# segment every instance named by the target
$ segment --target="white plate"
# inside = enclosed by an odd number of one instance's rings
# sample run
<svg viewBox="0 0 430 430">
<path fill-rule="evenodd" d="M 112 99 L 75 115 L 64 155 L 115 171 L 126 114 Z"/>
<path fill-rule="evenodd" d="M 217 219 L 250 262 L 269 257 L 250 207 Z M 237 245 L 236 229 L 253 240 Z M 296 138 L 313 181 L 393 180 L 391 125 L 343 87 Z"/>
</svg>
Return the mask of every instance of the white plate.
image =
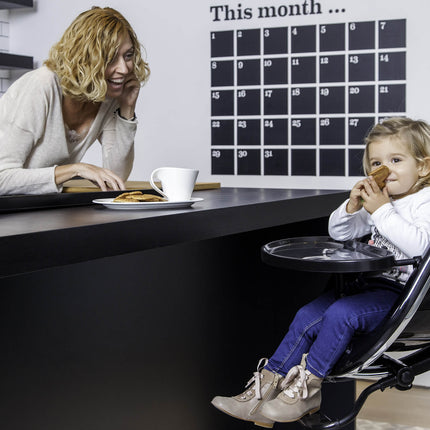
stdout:
<svg viewBox="0 0 430 430">
<path fill-rule="evenodd" d="M 194 203 L 198 202 L 203 201 L 203 198 L 192 198 L 186 201 L 173 201 L 145 202 L 135 202 L 131 203 L 125 202 L 113 202 L 114 198 L 105 198 L 101 199 L 96 199 L 91 202 L 98 204 L 101 204 L 110 209 L 123 210 L 162 209 L 184 208 L 192 206 Z"/>
</svg>

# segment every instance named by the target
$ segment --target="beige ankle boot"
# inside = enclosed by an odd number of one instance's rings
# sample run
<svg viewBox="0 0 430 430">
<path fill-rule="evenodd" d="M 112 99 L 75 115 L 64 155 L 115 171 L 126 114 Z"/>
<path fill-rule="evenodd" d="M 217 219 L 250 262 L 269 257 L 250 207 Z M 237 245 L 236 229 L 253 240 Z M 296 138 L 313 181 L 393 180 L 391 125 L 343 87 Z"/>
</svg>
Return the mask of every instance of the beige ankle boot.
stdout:
<svg viewBox="0 0 430 430">
<path fill-rule="evenodd" d="M 282 391 L 275 399 L 264 404 L 261 411 L 263 416 L 276 422 L 289 422 L 296 421 L 308 414 L 316 413 L 320 408 L 321 402 L 321 384 L 323 379 L 314 375 L 305 368 L 306 364 L 306 355 L 304 355 L 301 364 L 293 367 L 288 373 L 281 385 Z"/>
<path fill-rule="evenodd" d="M 280 392 L 280 385 L 283 379 L 282 375 L 263 369 L 268 360 L 265 358 L 259 361 L 256 372 L 246 386 L 246 391 L 236 396 L 228 397 L 217 396 L 212 400 L 212 404 L 221 411 L 234 417 L 247 421 L 251 421 L 259 426 L 267 428 L 273 428 L 274 421 L 261 415 L 260 411 L 264 403 L 275 398 Z"/>
</svg>

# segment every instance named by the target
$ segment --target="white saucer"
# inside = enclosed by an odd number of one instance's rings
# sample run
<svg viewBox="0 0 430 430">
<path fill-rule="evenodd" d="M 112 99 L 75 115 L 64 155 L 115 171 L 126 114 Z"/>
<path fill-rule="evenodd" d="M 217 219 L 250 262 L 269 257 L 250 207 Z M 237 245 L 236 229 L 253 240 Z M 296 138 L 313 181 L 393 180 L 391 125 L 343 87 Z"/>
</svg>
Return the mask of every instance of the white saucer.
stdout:
<svg viewBox="0 0 430 430">
<path fill-rule="evenodd" d="M 101 199 L 96 199 L 91 202 L 96 204 L 100 204 L 110 209 L 121 210 L 139 210 L 146 209 L 144 210 L 157 209 L 165 209 L 182 208 L 191 207 L 194 203 L 199 202 L 205 200 L 202 198 L 192 198 L 186 201 L 170 201 L 148 202 L 135 202 L 131 203 L 125 202 L 113 202 L 114 198 L 105 198 Z"/>
</svg>

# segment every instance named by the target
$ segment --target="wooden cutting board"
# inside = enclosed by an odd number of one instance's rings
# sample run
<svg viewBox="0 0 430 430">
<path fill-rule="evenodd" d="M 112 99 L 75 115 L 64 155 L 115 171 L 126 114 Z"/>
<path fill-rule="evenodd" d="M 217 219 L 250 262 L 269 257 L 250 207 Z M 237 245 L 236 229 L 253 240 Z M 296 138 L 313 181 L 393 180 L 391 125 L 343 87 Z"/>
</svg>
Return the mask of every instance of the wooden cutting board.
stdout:
<svg viewBox="0 0 430 430">
<path fill-rule="evenodd" d="M 63 188 L 63 193 L 72 193 L 93 192 L 97 192 L 102 190 L 87 179 L 74 179 L 64 183 Z M 127 190 L 151 190 L 152 188 L 149 181 L 126 181 L 125 185 L 126 185 Z M 197 182 L 194 189 L 195 191 L 202 190 L 207 190 L 220 188 L 220 183 L 216 182 Z M 156 182 L 157 186 L 161 187 L 160 183 Z"/>
</svg>

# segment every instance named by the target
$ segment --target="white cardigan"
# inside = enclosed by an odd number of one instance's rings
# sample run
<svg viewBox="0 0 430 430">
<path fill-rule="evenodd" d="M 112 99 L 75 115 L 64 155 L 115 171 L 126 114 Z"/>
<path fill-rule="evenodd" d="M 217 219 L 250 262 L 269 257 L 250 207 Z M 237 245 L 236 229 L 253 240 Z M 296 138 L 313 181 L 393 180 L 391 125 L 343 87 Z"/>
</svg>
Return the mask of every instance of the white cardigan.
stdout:
<svg viewBox="0 0 430 430">
<path fill-rule="evenodd" d="M 115 113 L 119 104 L 113 99 L 106 99 L 102 104 L 85 138 L 74 147 L 67 142 L 62 110 L 62 92 L 57 75 L 45 66 L 25 74 L 12 84 L 8 90 L 0 99 L 0 195 L 11 194 L 38 194 L 58 192 L 63 189 L 55 183 L 54 171 L 56 166 L 79 162 L 96 139 L 102 144 L 103 167 L 110 169 L 125 180 L 131 172 L 134 156 L 134 138 L 138 121 L 126 121 Z"/>
</svg>

